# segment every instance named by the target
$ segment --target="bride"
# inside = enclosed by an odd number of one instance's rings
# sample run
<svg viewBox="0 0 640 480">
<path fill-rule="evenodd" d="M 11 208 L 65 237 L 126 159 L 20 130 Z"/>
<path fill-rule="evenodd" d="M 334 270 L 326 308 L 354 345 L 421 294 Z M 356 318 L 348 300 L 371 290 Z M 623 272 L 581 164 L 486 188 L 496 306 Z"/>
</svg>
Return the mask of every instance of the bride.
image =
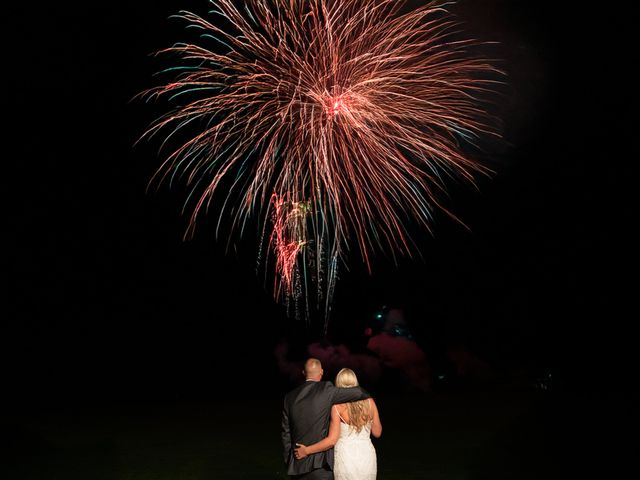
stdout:
<svg viewBox="0 0 640 480">
<path fill-rule="evenodd" d="M 364 400 L 336 405 L 331 409 L 331 418 L 328 436 L 317 443 L 307 446 L 300 444 L 296 444 L 295 457 L 299 459 L 334 447 L 334 472 L 335 480 L 375 480 L 377 472 L 377 462 L 375 449 L 371 441 L 371 435 L 377 438 L 381 436 L 382 428 L 377 407 L 372 398 Z M 335 383 L 336 387 L 347 388 L 358 386 L 357 377 L 351 369 L 343 368 L 336 376 Z"/>
</svg>

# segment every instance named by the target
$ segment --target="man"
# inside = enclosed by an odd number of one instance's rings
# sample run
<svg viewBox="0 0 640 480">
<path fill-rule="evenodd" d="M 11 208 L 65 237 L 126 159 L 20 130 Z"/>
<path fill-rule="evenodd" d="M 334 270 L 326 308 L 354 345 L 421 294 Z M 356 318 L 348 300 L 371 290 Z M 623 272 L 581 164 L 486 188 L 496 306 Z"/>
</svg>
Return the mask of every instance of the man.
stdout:
<svg viewBox="0 0 640 480">
<path fill-rule="evenodd" d="M 330 419 L 330 410 L 332 405 L 365 399 L 371 397 L 368 393 L 359 387 L 339 389 L 330 382 L 322 381 L 323 371 L 321 363 L 318 359 L 310 358 L 305 363 L 303 372 L 306 382 L 291 391 L 285 396 L 282 418 L 282 438 L 284 449 L 284 460 L 288 467 L 287 473 L 294 478 L 302 480 L 333 480 L 333 449 L 311 455 L 299 460 L 295 459 L 293 450 L 298 442 L 307 446 L 317 442 L 327 437 Z"/>
</svg>

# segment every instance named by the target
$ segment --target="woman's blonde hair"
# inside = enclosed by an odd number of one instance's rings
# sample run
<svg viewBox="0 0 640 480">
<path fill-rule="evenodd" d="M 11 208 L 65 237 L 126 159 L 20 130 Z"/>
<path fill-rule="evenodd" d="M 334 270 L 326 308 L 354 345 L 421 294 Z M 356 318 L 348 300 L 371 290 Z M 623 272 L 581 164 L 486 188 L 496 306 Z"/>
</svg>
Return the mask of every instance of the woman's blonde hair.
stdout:
<svg viewBox="0 0 640 480">
<path fill-rule="evenodd" d="M 349 416 L 349 424 L 355 428 L 359 432 L 364 426 L 372 421 L 372 414 L 369 399 L 346 403 Z M 359 385 L 355 372 L 348 368 L 344 368 L 338 372 L 335 381 L 335 386 L 342 388 L 351 388 Z"/>
</svg>

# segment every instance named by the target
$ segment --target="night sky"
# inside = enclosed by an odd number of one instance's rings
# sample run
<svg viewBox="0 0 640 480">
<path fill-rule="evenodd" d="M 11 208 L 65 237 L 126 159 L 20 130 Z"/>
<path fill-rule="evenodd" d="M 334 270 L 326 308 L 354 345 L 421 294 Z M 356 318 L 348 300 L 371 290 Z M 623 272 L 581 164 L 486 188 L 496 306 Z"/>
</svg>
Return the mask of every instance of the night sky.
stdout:
<svg viewBox="0 0 640 480">
<path fill-rule="evenodd" d="M 162 107 L 131 100 L 139 92 L 156 84 L 153 74 L 165 66 L 149 54 L 183 38 L 182 25 L 167 18 L 182 8 L 204 13 L 205 1 L 85 2 L 76 7 L 58 3 L 9 7 L 3 63 L 5 226 L 6 313 L 2 321 L 3 373 L 14 401 L 90 401 L 208 396 L 226 387 L 279 393 L 282 386 L 271 352 L 282 338 L 298 346 L 317 338 L 317 330 L 287 317 L 282 306 L 272 300 L 271 283 L 256 273 L 256 248 L 251 232 L 226 251 L 226 231 L 216 240 L 216 218 L 203 218 L 192 240 L 182 241 L 189 217 L 181 212 L 185 191 L 179 188 L 146 192 L 147 183 L 160 163 L 157 141 L 133 145 Z M 479 178 L 477 189 L 465 184 L 452 185 L 448 207 L 467 224 L 467 230 L 444 215 L 436 215 L 433 232 L 416 236 L 423 257 L 400 259 L 397 265 L 383 254 L 375 258 L 369 275 L 355 251 L 339 280 L 328 341 L 355 341 L 368 321 L 384 304 L 402 305 L 422 345 L 435 355 L 447 342 L 462 342 L 501 371 L 552 371 L 573 388 L 630 388 L 635 345 L 635 246 L 630 233 L 638 216 L 632 206 L 632 167 L 637 160 L 637 81 L 628 71 L 637 57 L 635 32 L 628 27 L 630 13 L 612 8 L 591 11 L 582 1 L 558 10 L 545 1 L 461 1 L 455 8 L 475 36 L 496 41 L 509 81 L 500 109 L 505 125 L 503 144 L 490 146 L 493 178 Z"/>
</svg>

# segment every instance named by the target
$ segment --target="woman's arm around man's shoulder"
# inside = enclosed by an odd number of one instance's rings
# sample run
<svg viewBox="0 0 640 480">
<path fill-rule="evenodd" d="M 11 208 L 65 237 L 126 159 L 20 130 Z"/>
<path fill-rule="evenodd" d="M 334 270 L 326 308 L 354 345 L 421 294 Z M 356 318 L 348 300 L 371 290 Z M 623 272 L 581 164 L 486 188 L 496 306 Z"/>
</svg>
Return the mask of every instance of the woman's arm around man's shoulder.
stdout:
<svg viewBox="0 0 640 480">
<path fill-rule="evenodd" d="M 302 459 L 309 455 L 327 450 L 334 447 L 339 438 L 340 432 L 340 419 L 336 407 L 331 407 L 331 417 L 328 435 L 320 441 L 310 446 L 305 446 L 304 444 L 296 443 L 296 447 L 294 450 L 294 455 L 297 460 Z"/>
</svg>

